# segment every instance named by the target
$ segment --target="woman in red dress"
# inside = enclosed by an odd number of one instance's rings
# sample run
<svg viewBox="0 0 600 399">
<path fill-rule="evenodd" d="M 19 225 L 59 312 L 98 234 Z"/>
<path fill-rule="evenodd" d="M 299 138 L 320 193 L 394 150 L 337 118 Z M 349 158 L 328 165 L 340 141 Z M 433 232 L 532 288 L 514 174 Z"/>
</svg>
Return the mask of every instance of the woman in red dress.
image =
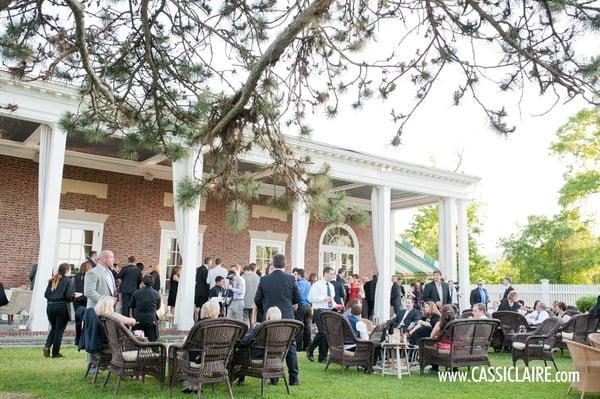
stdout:
<svg viewBox="0 0 600 399">
<path fill-rule="evenodd" d="M 350 284 L 349 296 L 348 297 L 347 306 L 350 307 L 355 299 L 358 299 L 360 303 L 364 295 L 363 286 L 361 282 L 360 283 L 360 278 L 358 274 L 354 274 L 352 277 L 352 280 Z"/>
</svg>

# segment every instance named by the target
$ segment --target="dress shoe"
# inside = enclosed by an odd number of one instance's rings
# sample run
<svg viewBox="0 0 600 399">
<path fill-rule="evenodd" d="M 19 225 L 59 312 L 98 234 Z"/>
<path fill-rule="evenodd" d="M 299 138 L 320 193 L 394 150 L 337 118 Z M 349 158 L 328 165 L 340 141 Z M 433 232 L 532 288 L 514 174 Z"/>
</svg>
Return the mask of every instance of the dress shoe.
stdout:
<svg viewBox="0 0 600 399">
<path fill-rule="evenodd" d="M 60 358 L 64 357 L 63 355 L 59 353 L 60 354 L 56 354 L 52 355 L 52 358 Z"/>
<path fill-rule="evenodd" d="M 327 359 L 319 359 L 318 362 L 322 364 L 326 364 L 327 363 Z"/>
<path fill-rule="evenodd" d="M 46 357 L 50 357 L 50 352 L 48 347 L 44 347 L 43 350 L 43 356 Z"/>
<path fill-rule="evenodd" d="M 312 352 L 307 351 L 306 354 L 307 359 L 312 362 L 314 362 L 314 357 Z"/>
<path fill-rule="evenodd" d="M 301 383 L 301 381 L 299 380 L 290 380 L 289 385 L 292 386 L 300 385 Z"/>
</svg>

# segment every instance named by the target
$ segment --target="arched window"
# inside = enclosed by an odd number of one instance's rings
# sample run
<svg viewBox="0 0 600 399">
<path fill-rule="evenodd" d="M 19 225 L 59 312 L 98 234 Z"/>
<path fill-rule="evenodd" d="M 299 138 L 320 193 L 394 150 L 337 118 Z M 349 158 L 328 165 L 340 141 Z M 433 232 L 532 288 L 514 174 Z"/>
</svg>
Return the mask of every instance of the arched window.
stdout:
<svg viewBox="0 0 600 399">
<path fill-rule="evenodd" d="M 325 267 L 333 267 L 337 274 L 338 269 L 344 267 L 349 275 L 359 272 L 359 246 L 356 234 L 348 225 L 334 225 L 325 229 L 322 234 L 320 241 L 319 264 L 319 275 L 322 275 L 322 272 Z"/>
</svg>

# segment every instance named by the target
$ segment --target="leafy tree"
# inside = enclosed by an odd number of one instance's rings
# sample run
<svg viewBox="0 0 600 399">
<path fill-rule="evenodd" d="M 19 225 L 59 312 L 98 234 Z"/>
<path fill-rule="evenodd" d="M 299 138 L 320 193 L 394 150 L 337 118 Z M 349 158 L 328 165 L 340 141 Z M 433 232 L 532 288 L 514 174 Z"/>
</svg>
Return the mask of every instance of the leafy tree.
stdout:
<svg viewBox="0 0 600 399">
<path fill-rule="evenodd" d="M 566 206 L 574 204 L 592 194 L 600 192 L 600 108 L 582 110 L 569 119 L 568 123 L 561 127 L 557 132 L 558 140 L 551 145 L 551 151 L 569 162 L 568 170 L 565 174 L 565 182 L 560 191 L 560 204 Z"/>
<path fill-rule="evenodd" d="M 429 206 L 420 208 L 407 230 L 400 236 L 436 260 L 439 256 L 439 241 L 438 243 L 439 232 L 438 222 L 439 216 L 439 209 L 437 205 L 435 206 Z M 467 218 L 469 234 L 469 243 L 470 273 L 471 281 L 475 283 L 478 278 L 482 278 L 488 281 L 495 281 L 499 278 L 493 274 L 490 261 L 484 256 L 480 254 L 477 241 L 482 231 L 481 229 L 480 204 L 476 202 L 470 202 L 467 208 Z"/>
<path fill-rule="evenodd" d="M 527 224 L 519 232 L 501 240 L 501 244 L 504 248 L 506 259 L 513 266 L 515 276 L 520 283 L 537 283 L 542 279 L 548 279 L 553 283 L 591 283 L 600 276 L 600 239 L 594 235 L 590 229 L 589 222 L 581 220 L 578 209 L 561 211 L 558 215 L 551 218 L 544 216 L 529 216 Z"/>
<path fill-rule="evenodd" d="M 377 96 L 384 99 L 413 87 L 414 99 L 390 111 L 399 128 L 391 140 L 397 146 L 406 123 L 431 92 L 432 87 L 450 71 L 457 84 L 448 99 L 457 106 L 466 95 L 476 99 L 493 130 L 504 135 L 515 130 L 506 120 L 506 109 L 478 93 L 480 80 L 496 82 L 500 90 L 520 89 L 527 82 L 533 82 L 541 94 L 548 92 L 567 98 L 582 96 L 592 103 L 600 87 L 598 76 L 600 57 L 587 58 L 575 51 L 580 35 L 600 29 L 599 5 L 591 1 L 525 0 L 518 4 L 511 0 L 489 1 L 396 0 L 371 2 L 363 0 L 247 1 L 235 0 L 132 0 L 110 1 L 86 0 L 0 0 L 0 57 L 13 76 L 20 79 L 62 79 L 80 87 L 84 98 L 78 113 L 65 115 L 61 127 L 71 134 L 81 133 L 93 141 L 103 141 L 115 134 L 123 138 L 122 156 L 135 159 L 141 148 L 161 152 L 175 160 L 185 155 L 187 146 L 202 147 L 206 152 L 206 174 L 182 185 L 178 201 L 189 206 L 190 198 L 212 195 L 230 200 L 227 219 L 239 227 L 247 217 L 247 209 L 238 201 L 253 199 L 252 178 L 239 170 L 239 158 L 253 146 L 272 155 L 275 184 L 288 188 L 285 197 L 276 203 L 289 202 L 301 195 L 339 208 L 343 202 L 310 182 L 316 176 L 306 172 L 311 159 L 294 157 L 281 132 L 295 130 L 304 136 L 310 135 L 309 112 L 321 111 L 331 118 L 338 114 L 342 94 L 347 93 L 354 109 L 360 109 L 366 100 Z M 0 107 L 13 111 L 16 104 L 0 103 Z M 320 213 L 339 218 L 337 210 Z"/>
</svg>

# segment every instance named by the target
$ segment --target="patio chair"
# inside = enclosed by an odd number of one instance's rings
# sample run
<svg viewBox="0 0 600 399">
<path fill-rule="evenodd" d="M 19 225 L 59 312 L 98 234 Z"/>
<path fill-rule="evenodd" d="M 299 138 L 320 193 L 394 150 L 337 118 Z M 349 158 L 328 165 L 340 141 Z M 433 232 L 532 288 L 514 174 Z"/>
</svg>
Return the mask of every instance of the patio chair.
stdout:
<svg viewBox="0 0 600 399">
<path fill-rule="evenodd" d="M 600 392 L 600 349 L 592 347 L 576 342 L 567 340 L 566 344 L 572 359 L 574 369 L 579 373 L 579 378 L 577 382 L 572 382 L 568 390 L 567 395 L 573 388 L 581 392 L 580 399 L 584 398 L 585 393 Z"/>
<path fill-rule="evenodd" d="M 587 336 L 598 331 L 600 320 L 600 316 L 593 316 L 589 314 L 580 314 L 574 316 L 566 322 L 561 325 L 558 331 L 554 347 L 561 349 L 561 355 L 562 357 L 563 350 L 567 348 L 565 341 L 569 340 L 587 345 L 591 344 L 590 343 Z"/>
<path fill-rule="evenodd" d="M 422 338 L 419 342 L 419 361 L 420 373 L 422 374 L 426 365 L 433 365 L 444 366 L 448 368 L 467 367 L 481 365 L 490 365 L 488 354 L 488 349 L 491 343 L 495 331 L 500 325 L 499 320 L 489 319 L 458 319 L 449 322 L 441 332 L 439 338 Z M 438 341 L 443 342 L 450 342 L 450 349 L 441 349 L 437 346 Z"/>
<path fill-rule="evenodd" d="M 460 319 L 468 319 L 473 316 L 473 313 L 471 309 L 464 309 L 460 315 Z"/>
<path fill-rule="evenodd" d="M 600 349 L 600 333 L 591 333 L 593 334 L 589 334 L 588 339 L 590 343 L 591 346 L 596 348 Z"/>
<path fill-rule="evenodd" d="M 162 392 L 165 378 L 166 354 L 166 348 L 164 344 L 153 342 L 144 342 L 135 337 L 121 322 L 109 316 L 100 316 L 99 318 L 105 329 L 112 355 L 110 364 L 108 368 L 108 373 L 103 384 L 105 388 L 112 372 L 118 376 L 114 392 L 117 395 L 122 378 L 128 376 L 141 377 L 144 382 L 146 375 L 151 375 L 158 378 Z"/>
<path fill-rule="evenodd" d="M 492 314 L 492 318 L 500 321 L 500 328 L 496 331 L 492 345 L 496 351 L 503 352 L 506 347 L 509 351 L 512 347 L 513 337 L 519 333 L 519 329 L 523 327 L 527 328 L 528 324 L 527 321 L 523 315 L 517 312 L 507 311 L 499 311 Z"/>
<path fill-rule="evenodd" d="M 247 330 L 246 324 L 237 320 L 218 318 L 220 319 L 208 319 L 197 322 L 192 328 L 183 343 L 171 345 L 168 351 L 168 359 L 170 371 L 169 384 L 169 396 L 172 396 L 173 386 L 181 380 L 186 380 L 192 384 L 198 386 L 198 397 L 201 397 L 202 384 L 214 384 L 220 382 L 226 382 L 230 398 L 233 398 L 230 377 L 228 369 L 233 353 L 235 344 Z"/>
<path fill-rule="evenodd" d="M 21 289 L 13 289 L 11 294 L 10 301 L 7 305 L 0 307 L 0 315 L 4 314 L 8 316 L 8 323 L 10 326 L 13 322 L 14 316 L 19 314 L 23 311 L 29 311 L 32 295 L 33 291 L 29 290 Z"/>
<path fill-rule="evenodd" d="M 576 315 L 582 314 L 582 313 L 575 309 L 567 309 L 564 313 L 571 317 L 572 317 Z"/>
<path fill-rule="evenodd" d="M 290 346 L 298 333 L 303 327 L 302 322 L 294 320 L 283 319 L 285 320 L 274 320 L 262 322 L 256 329 L 251 339 L 243 345 L 238 345 L 235 350 L 232 366 L 233 370 L 232 374 L 234 379 L 243 376 L 247 376 L 261 379 L 261 398 L 263 397 L 265 383 L 267 379 L 283 378 L 286 388 L 287 393 L 290 394 L 288 382 L 285 374 L 284 363 L 285 358 Z M 257 352 L 262 353 L 262 356 L 256 356 Z"/>
<path fill-rule="evenodd" d="M 547 361 L 551 361 L 558 372 L 558 369 L 553 357 L 552 351 L 555 341 L 556 335 L 562 323 L 561 319 L 554 317 L 550 317 L 542 322 L 534 332 L 530 334 L 518 334 L 513 337 L 512 347 L 513 347 L 512 355 L 513 367 L 518 359 L 523 360 L 527 368 L 531 360 L 543 360 L 546 367 Z"/>
<path fill-rule="evenodd" d="M 349 366 L 361 366 L 365 368 L 368 373 L 373 373 L 373 367 L 374 343 L 370 340 L 361 340 L 355 336 L 349 323 L 343 315 L 333 312 L 322 312 L 321 317 L 325 330 L 326 336 L 329 346 L 330 354 L 325 369 L 326 371 L 331 363 L 340 364 L 342 367 L 342 374 Z M 344 345 L 354 345 L 354 351 L 346 350 Z"/>
<path fill-rule="evenodd" d="M 97 382 L 97 378 L 100 371 L 108 369 L 111 363 L 112 357 L 112 353 L 109 345 L 106 345 L 101 352 L 93 353 L 90 354 L 90 363 L 89 363 L 85 373 L 84 378 L 85 380 L 93 367 L 95 369 L 92 383 L 95 385 Z"/>
</svg>

